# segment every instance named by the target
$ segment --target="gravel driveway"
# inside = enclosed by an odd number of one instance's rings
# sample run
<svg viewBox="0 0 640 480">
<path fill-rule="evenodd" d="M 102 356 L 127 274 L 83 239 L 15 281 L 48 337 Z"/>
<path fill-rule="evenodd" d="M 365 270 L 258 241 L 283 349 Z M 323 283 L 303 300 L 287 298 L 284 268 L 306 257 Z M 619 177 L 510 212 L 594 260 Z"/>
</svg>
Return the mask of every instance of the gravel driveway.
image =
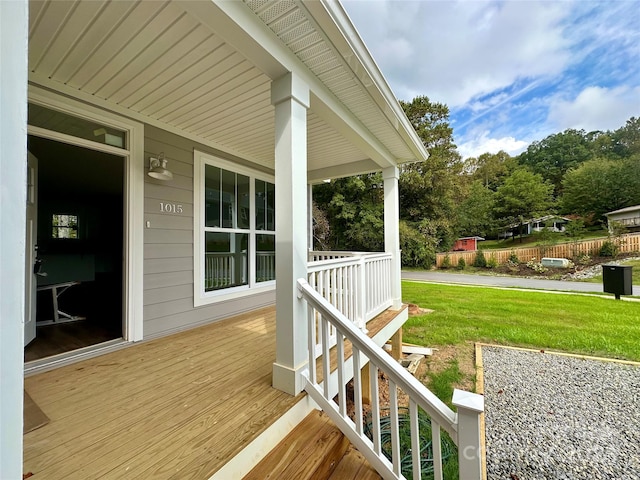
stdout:
<svg viewBox="0 0 640 480">
<path fill-rule="evenodd" d="M 585 479 L 602 479 L 623 480 L 640 479 L 640 366 L 571 357 L 539 352 L 482 346 L 485 406 L 487 465 L 488 480 Z"/>
</svg>

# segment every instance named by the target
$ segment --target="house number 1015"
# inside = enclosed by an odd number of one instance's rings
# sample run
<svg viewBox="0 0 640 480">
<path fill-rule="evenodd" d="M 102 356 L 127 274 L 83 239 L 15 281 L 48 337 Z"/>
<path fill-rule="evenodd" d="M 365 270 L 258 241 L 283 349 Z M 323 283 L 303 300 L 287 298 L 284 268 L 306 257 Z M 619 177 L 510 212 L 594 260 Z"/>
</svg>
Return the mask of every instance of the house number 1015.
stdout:
<svg viewBox="0 0 640 480">
<path fill-rule="evenodd" d="M 170 213 L 179 214 L 183 213 L 183 205 L 181 204 L 166 203 L 160 202 L 160 209 L 161 213 Z"/>
</svg>

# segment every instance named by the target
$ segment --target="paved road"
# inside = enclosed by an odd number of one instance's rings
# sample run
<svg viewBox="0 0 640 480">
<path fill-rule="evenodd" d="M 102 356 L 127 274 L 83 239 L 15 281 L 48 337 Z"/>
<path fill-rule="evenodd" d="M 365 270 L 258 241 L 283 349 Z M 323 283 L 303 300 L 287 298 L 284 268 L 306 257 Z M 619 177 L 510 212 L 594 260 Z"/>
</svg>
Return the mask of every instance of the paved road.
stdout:
<svg viewBox="0 0 640 480">
<path fill-rule="evenodd" d="M 436 271 L 402 271 L 402 279 L 445 283 L 510 287 L 515 287 L 535 289 L 584 292 L 594 292 L 603 293 L 603 288 L 602 283 L 574 282 L 553 280 L 533 279 L 517 277 L 503 276 L 495 276 L 475 275 L 448 273 Z M 633 292 L 634 296 L 640 296 L 640 286 L 633 286 Z"/>
</svg>

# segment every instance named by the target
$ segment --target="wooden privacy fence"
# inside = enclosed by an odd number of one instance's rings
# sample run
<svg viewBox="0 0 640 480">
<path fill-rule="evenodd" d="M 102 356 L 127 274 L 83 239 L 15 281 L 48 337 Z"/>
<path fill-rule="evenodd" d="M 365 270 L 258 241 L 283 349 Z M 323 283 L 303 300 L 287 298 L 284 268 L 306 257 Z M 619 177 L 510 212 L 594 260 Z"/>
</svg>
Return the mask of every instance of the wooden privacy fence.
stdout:
<svg viewBox="0 0 640 480">
<path fill-rule="evenodd" d="M 539 262 L 542 257 L 565 258 L 572 259 L 585 254 L 593 256 L 598 254 L 601 247 L 610 238 L 604 237 L 599 239 L 548 246 L 542 246 L 488 250 L 483 250 L 485 257 L 488 261 L 494 255 L 498 264 L 505 264 L 511 255 L 515 254 L 520 262 L 527 262 L 535 257 Z M 467 266 L 473 264 L 478 251 L 469 251 L 467 252 L 456 252 L 438 253 L 436 259 L 436 267 L 441 267 L 447 254 L 451 266 L 455 267 L 458 263 L 460 258 L 464 259 Z M 640 252 L 640 233 L 623 235 L 613 242 L 619 243 L 620 253 Z"/>
</svg>

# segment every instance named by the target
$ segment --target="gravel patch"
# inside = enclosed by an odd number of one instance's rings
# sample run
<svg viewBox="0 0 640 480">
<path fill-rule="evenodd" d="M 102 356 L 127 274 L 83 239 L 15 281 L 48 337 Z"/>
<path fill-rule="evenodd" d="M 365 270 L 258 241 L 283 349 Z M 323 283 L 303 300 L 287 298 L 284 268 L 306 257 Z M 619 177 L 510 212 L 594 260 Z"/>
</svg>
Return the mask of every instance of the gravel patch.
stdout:
<svg viewBox="0 0 640 480">
<path fill-rule="evenodd" d="M 601 479 L 621 480 L 640 479 L 640 366 L 562 356 L 548 353 L 524 351 L 495 347 L 482 347 L 485 407 L 487 470 L 488 480 L 501 480 L 560 479 L 564 480 Z"/>
</svg>

